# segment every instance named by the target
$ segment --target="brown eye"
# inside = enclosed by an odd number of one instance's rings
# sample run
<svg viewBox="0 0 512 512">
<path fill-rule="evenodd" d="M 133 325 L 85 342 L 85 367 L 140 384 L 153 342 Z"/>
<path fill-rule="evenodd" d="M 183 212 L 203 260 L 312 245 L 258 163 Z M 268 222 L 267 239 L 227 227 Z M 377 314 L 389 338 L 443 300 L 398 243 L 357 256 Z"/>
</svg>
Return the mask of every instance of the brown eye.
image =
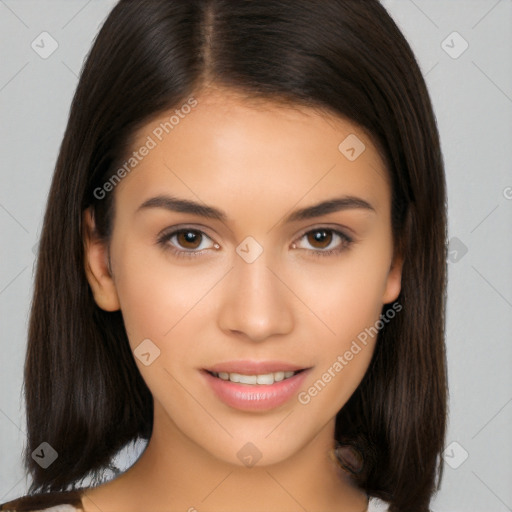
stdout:
<svg viewBox="0 0 512 512">
<path fill-rule="evenodd" d="M 158 237 L 157 243 L 167 251 L 178 257 L 194 257 L 203 255 L 207 252 L 213 250 L 218 251 L 221 247 L 216 243 L 206 234 L 200 230 L 189 228 L 173 229 L 169 232 L 165 232 Z"/>
<path fill-rule="evenodd" d="M 347 249 L 349 249 L 354 242 L 352 238 L 340 231 L 335 229 L 327 228 L 322 227 L 305 232 L 299 239 L 307 241 L 307 246 L 303 245 L 304 241 L 300 244 L 294 243 L 292 248 L 297 248 L 308 251 L 311 254 L 315 256 L 333 256 L 342 252 Z"/>
<path fill-rule="evenodd" d="M 175 233 L 176 235 L 177 243 L 182 247 L 188 249 L 197 249 L 202 241 L 202 235 L 200 232 L 192 230 L 180 230 Z"/>
<path fill-rule="evenodd" d="M 332 231 L 328 230 L 321 229 L 315 230 L 308 233 L 307 236 L 308 241 L 312 246 L 316 248 L 323 249 L 327 248 L 330 244 L 332 240 L 333 236 Z"/>
</svg>

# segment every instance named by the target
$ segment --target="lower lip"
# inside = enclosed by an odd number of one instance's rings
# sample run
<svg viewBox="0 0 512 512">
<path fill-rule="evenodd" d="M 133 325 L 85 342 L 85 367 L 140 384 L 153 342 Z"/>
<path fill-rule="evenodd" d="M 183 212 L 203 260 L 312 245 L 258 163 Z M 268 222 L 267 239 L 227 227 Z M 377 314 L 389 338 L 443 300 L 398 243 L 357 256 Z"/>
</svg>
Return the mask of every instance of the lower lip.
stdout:
<svg viewBox="0 0 512 512">
<path fill-rule="evenodd" d="M 220 400 L 229 406 L 240 410 L 251 411 L 263 411 L 275 408 L 287 402 L 296 393 L 303 383 L 310 369 L 307 369 L 289 378 L 271 385 L 251 385 L 236 383 L 218 378 L 203 370 L 201 373 L 205 376 L 206 380 Z"/>
</svg>

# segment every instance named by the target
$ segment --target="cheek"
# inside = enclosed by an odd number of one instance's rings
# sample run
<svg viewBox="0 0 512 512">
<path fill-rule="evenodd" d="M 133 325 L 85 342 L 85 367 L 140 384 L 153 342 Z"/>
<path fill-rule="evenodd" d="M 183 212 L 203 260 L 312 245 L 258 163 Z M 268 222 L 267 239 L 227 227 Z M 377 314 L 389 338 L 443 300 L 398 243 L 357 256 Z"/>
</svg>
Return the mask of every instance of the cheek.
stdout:
<svg viewBox="0 0 512 512">
<path fill-rule="evenodd" d="M 331 286 L 328 292 L 314 302 L 327 327 L 320 332 L 317 319 L 315 328 L 310 329 L 315 340 L 314 359 L 316 363 L 314 372 L 298 396 L 299 403 L 307 407 L 312 415 L 322 418 L 326 421 L 337 413 L 346 403 L 357 388 L 366 373 L 373 354 L 378 334 L 374 327 L 380 315 L 381 306 L 377 297 L 373 290 L 360 287 L 339 286 Z"/>
<path fill-rule="evenodd" d="M 330 339 L 332 344 L 342 348 L 345 343 L 357 335 L 367 327 L 374 324 L 378 318 L 382 309 L 382 298 L 387 274 L 385 266 L 376 259 L 365 259 L 362 255 L 360 259 L 355 258 L 346 264 L 337 265 L 326 268 L 308 269 L 308 277 L 297 275 L 297 295 L 302 298 L 309 311 L 308 317 L 316 323 L 318 332 L 322 335 L 322 339 Z"/>
<path fill-rule="evenodd" d="M 340 410 L 354 392 L 364 376 L 370 363 L 378 336 L 376 326 L 382 310 L 382 294 L 387 272 L 385 262 L 377 258 L 360 254 L 360 258 L 351 260 L 350 265 L 333 267 L 327 272 L 323 269 L 301 281 L 302 285 L 297 295 L 308 298 L 307 305 L 315 314 L 308 313 L 301 321 L 308 324 L 308 329 L 315 342 L 315 358 L 317 365 L 314 373 L 299 397 L 299 402 L 314 410 L 316 414 L 334 415 Z"/>
<path fill-rule="evenodd" d="M 180 375 L 187 364 L 194 360 L 193 353 L 198 351 L 194 342 L 197 323 L 195 319 L 208 291 L 217 278 L 207 271 L 199 272 L 172 264 L 163 257 L 148 257 L 148 251 L 139 251 L 135 248 L 124 247 L 124 258 L 116 265 L 116 285 L 127 335 L 139 371 L 154 396 L 165 400 L 170 390 L 174 389 L 173 397 L 180 396 L 178 384 L 172 378 Z M 137 355 L 150 352 L 149 360 L 145 361 Z"/>
<path fill-rule="evenodd" d="M 203 268 L 199 271 L 191 266 L 176 264 L 162 252 L 153 248 L 141 247 L 140 241 L 138 244 L 124 244 L 119 246 L 118 251 L 124 255 L 116 265 L 116 286 L 126 328 L 131 344 L 137 343 L 146 338 L 154 339 L 156 343 L 163 342 L 172 336 L 172 331 L 204 298 L 214 282 L 218 273 L 213 269 Z"/>
</svg>

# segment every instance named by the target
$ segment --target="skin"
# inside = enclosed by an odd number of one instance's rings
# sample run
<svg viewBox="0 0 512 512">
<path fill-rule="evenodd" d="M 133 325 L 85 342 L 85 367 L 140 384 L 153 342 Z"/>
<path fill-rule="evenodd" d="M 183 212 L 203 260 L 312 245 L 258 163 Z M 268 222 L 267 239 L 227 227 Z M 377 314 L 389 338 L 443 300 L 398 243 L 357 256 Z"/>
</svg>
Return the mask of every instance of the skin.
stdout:
<svg viewBox="0 0 512 512">
<path fill-rule="evenodd" d="M 290 511 L 302 508 L 312 511 L 362 512 L 368 503 L 366 497 L 331 460 L 336 415 L 356 389 L 368 368 L 377 338 L 369 338 L 367 345 L 305 406 L 295 398 L 272 410 L 259 412 L 235 410 L 221 402 L 204 382 L 199 369 L 232 359 L 279 360 L 313 368 L 300 391 L 308 390 L 349 347 L 358 334 L 378 321 L 383 304 L 393 302 L 399 295 L 403 260 L 394 254 L 391 226 L 391 190 L 385 166 L 369 137 L 355 124 L 313 109 L 287 106 L 268 101 L 252 103 L 233 92 L 211 89 L 195 96 L 199 104 L 114 188 L 116 216 L 109 246 L 96 239 L 89 210 L 85 212 L 86 274 L 98 306 L 110 312 L 121 308 L 132 351 L 147 337 L 160 349 L 160 355 L 148 367 L 135 358 L 139 370 L 154 397 L 154 430 L 148 446 L 136 463 L 116 479 L 84 493 L 84 512 L 151 511 Z M 227 213 L 227 222 L 158 208 L 136 209 L 146 200 L 160 194 L 168 194 L 218 207 Z M 369 202 L 374 210 L 352 208 L 289 224 L 282 221 L 291 211 L 344 195 L 356 196 Z M 349 161 L 337 148 L 349 134 L 356 134 L 367 148 L 355 161 Z M 191 243 L 176 236 L 160 245 L 156 242 L 162 231 L 185 226 L 205 233 Z M 262 255 L 249 264 L 234 250 L 249 235 L 263 247 Z M 254 467 L 246 467 L 236 455 L 248 441 L 257 447 L 262 456 Z M 315 228 L 339 229 L 354 241 L 347 245 L 331 231 L 325 241 L 314 240 Z M 133 149 L 139 148 L 168 113 L 139 130 Z M 200 252 L 196 257 L 178 258 L 170 248 Z M 343 250 L 327 256 L 317 253 L 338 247 Z M 106 264 L 110 255 L 112 275 Z"/>
</svg>

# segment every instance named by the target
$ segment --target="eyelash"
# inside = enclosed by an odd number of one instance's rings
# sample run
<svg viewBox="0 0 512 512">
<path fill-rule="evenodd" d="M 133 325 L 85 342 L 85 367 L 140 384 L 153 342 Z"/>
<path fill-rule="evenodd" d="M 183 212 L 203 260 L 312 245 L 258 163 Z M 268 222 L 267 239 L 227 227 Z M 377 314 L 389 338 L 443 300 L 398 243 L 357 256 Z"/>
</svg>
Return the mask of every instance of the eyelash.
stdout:
<svg viewBox="0 0 512 512">
<path fill-rule="evenodd" d="M 163 234 L 158 238 L 157 243 L 162 246 L 165 250 L 169 250 L 174 256 L 179 257 L 191 258 L 199 256 L 206 250 L 204 249 L 199 251 L 195 250 L 180 250 L 169 243 L 172 237 L 180 233 L 192 232 L 206 237 L 211 239 L 207 234 L 200 230 L 193 228 L 184 227 Z M 320 227 L 304 232 L 299 238 L 299 240 L 303 238 L 308 234 L 323 231 L 339 236 L 341 240 L 340 244 L 333 249 L 325 250 L 310 250 L 314 256 L 323 257 L 331 256 L 340 253 L 349 248 L 354 241 L 351 237 L 340 231 L 332 228 Z"/>
</svg>

